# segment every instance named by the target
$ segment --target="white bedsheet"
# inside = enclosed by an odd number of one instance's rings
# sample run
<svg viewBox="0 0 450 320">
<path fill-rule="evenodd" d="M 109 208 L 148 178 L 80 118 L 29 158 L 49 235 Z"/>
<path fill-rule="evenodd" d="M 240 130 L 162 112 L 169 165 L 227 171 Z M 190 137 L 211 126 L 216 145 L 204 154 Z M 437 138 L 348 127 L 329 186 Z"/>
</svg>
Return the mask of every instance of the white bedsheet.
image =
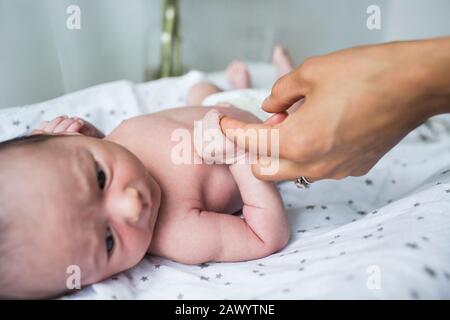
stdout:
<svg viewBox="0 0 450 320">
<path fill-rule="evenodd" d="M 301 192 L 290 181 L 279 185 L 291 225 L 291 239 L 287 247 L 280 252 L 259 260 L 235 263 L 212 263 L 196 266 L 187 266 L 157 257 L 147 257 L 135 267 L 101 283 L 92 285 L 66 298 L 71 299 L 314 299 L 381 298 L 450 298 L 450 122 L 446 116 L 433 119 L 431 127 L 422 126 L 412 133 L 390 152 L 365 177 L 349 178 L 339 181 L 323 181 L 314 183 L 311 189 Z M 136 85 L 125 81 L 115 82 L 94 87 L 37 105 L 0 110 L 0 139 L 4 140 L 28 132 L 40 121 L 62 114 L 84 116 L 107 133 L 125 118 L 144 113 L 184 105 L 186 91 L 189 86 L 203 77 L 199 72 L 192 72 L 183 77 L 167 79 Z"/>
</svg>

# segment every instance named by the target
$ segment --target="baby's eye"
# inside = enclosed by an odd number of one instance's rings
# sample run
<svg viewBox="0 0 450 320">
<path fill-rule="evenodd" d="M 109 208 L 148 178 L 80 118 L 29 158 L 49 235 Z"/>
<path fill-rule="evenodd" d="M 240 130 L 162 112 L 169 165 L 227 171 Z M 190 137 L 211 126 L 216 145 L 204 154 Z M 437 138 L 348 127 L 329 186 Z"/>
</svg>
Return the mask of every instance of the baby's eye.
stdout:
<svg viewBox="0 0 450 320">
<path fill-rule="evenodd" d="M 107 227 L 105 237 L 106 251 L 107 249 L 108 256 L 110 256 L 112 251 L 113 251 L 115 244 L 115 240 L 110 228 L 111 227 Z"/>
<path fill-rule="evenodd" d="M 106 182 L 106 175 L 104 171 L 100 168 L 98 169 L 97 170 L 97 179 L 100 190 L 103 190 L 105 188 Z"/>
</svg>

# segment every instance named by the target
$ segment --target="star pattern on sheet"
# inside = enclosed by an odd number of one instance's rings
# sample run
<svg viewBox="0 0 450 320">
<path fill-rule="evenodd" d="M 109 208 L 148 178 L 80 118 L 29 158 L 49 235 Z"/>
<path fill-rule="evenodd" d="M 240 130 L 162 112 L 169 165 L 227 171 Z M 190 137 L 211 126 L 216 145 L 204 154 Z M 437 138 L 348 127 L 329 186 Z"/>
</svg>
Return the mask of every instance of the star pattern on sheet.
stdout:
<svg viewBox="0 0 450 320">
<path fill-rule="evenodd" d="M 417 244 L 416 243 L 412 243 L 408 242 L 409 243 L 405 243 L 405 247 L 406 246 L 412 249 L 417 249 L 419 248 Z"/>
<path fill-rule="evenodd" d="M 424 266 L 424 270 L 430 277 L 435 278 L 437 277 L 437 274 L 435 270 L 428 266 Z"/>
</svg>

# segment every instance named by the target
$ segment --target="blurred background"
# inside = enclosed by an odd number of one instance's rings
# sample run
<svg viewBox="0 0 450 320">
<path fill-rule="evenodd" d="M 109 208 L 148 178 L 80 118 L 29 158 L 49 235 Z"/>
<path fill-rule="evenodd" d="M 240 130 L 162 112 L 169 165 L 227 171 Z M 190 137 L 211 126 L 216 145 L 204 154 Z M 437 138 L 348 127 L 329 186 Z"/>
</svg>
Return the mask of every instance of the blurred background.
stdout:
<svg viewBox="0 0 450 320">
<path fill-rule="evenodd" d="M 0 0 L 0 108 L 36 103 L 97 84 L 117 80 L 126 79 L 136 82 L 144 82 L 163 76 L 181 74 L 192 69 L 211 72 L 224 69 L 232 59 L 270 62 L 272 48 L 275 43 L 281 43 L 288 49 L 297 64 L 309 56 L 322 54 L 350 46 L 391 41 L 450 35 L 450 1 L 445 0 L 261 0 L 21 0 Z M 378 5 L 381 10 L 381 30 L 369 30 L 365 24 L 369 15 L 366 11 L 369 5 Z M 66 11 L 71 4 L 80 7 L 81 29 L 67 29 L 66 22 L 70 15 Z M 164 63 L 174 64 L 164 71 Z"/>
</svg>

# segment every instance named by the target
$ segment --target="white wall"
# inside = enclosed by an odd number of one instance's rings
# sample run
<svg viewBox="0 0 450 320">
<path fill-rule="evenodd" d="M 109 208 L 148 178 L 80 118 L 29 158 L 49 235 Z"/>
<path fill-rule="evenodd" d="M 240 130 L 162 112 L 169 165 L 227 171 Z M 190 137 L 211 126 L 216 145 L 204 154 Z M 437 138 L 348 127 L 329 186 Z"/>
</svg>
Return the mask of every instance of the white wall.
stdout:
<svg viewBox="0 0 450 320">
<path fill-rule="evenodd" d="M 148 79 L 146 73 L 158 63 L 162 0 L 0 0 L 0 107 L 28 104 L 45 100 L 99 83 L 122 79 L 128 79 L 138 82 Z M 193 68 L 209 71 L 223 69 L 232 59 L 261 60 L 269 61 L 273 43 L 281 42 L 290 50 L 297 64 L 307 57 L 350 46 L 394 40 L 450 35 L 450 0 L 228 0 L 180 0 L 182 47 L 183 61 L 186 69 Z M 382 30 L 371 31 L 366 28 L 366 8 L 371 4 L 380 5 L 382 12 Z M 69 3 L 81 6 L 81 30 L 71 31 L 65 27 L 67 15 L 65 11 Z"/>
<path fill-rule="evenodd" d="M 134 0 L 130 1 L 118 0 L 0 0 L 0 107 L 26 104 L 45 100 L 96 84 L 121 79 L 130 79 L 134 81 L 143 81 L 145 77 L 146 67 L 158 63 L 161 1 Z M 79 5 L 81 9 L 81 30 L 66 29 L 66 8 L 71 4 Z"/>
</svg>

